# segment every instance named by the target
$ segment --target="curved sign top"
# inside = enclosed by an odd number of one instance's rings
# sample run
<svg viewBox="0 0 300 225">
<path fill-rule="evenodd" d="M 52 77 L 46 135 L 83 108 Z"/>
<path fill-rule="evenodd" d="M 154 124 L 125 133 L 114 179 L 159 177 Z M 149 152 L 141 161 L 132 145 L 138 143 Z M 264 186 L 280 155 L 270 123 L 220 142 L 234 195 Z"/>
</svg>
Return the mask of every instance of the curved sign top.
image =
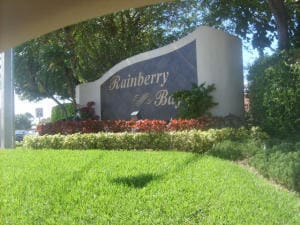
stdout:
<svg viewBox="0 0 300 225">
<path fill-rule="evenodd" d="M 205 82 L 209 84 L 215 83 L 216 91 L 213 93 L 214 101 L 219 104 L 211 110 L 212 114 L 216 116 L 225 116 L 229 114 L 233 114 L 239 116 L 243 116 L 243 86 L 241 41 L 237 38 L 224 32 L 207 27 L 201 27 L 186 37 L 164 47 L 137 55 L 124 60 L 113 67 L 99 79 L 93 82 L 87 83 L 77 86 L 76 91 L 76 97 L 79 104 L 84 105 L 90 101 L 96 102 L 96 113 L 103 119 L 122 119 L 126 120 L 130 119 L 131 114 L 137 114 L 141 118 L 169 120 L 177 116 L 177 111 L 178 105 L 172 97 L 173 93 L 179 90 L 187 90 L 191 88 L 193 83 L 198 84 Z"/>
<path fill-rule="evenodd" d="M 156 119 L 162 119 L 167 120 L 176 117 L 177 105 L 172 97 L 172 93 L 178 90 L 190 89 L 193 83 L 197 83 L 196 46 L 195 40 L 187 45 L 170 53 L 144 61 L 133 64 L 117 72 L 101 85 L 101 119 L 130 119 L 130 114 L 135 111 L 138 111 L 141 118 Z"/>
</svg>

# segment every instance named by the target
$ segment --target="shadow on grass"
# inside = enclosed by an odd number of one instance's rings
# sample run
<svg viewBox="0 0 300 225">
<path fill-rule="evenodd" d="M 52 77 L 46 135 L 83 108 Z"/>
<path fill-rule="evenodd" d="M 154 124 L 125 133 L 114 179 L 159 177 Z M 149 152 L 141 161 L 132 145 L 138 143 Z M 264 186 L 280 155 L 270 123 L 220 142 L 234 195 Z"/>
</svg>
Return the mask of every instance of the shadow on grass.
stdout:
<svg viewBox="0 0 300 225">
<path fill-rule="evenodd" d="M 152 181 L 157 180 L 161 178 L 161 176 L 148 173 L 150 174 L 141 174 L 133 176 L 118 177 L 112 180 L 112 182 L 117 184 L 124 185 L 134 188 L 142 188 L 146 186 Z"/>
<path fill-rule="evenodd" d="M 177 165 L 172 169 L 167 171 L 165 171 L 160 174 L 145 173 L 141 173 L 137 175 L 127 176 L 118 177 L 113 179 L 112 182 L 121 185 L 125 185 L 129 187 L 136 188 L 142 188 L 148 185 L 150 182 L 163 179 L 165 177 L 169 174 L 172 173 L 176 173 L 184 169 L 190 164 L 197 162 L 202 156 L 194 154 L 194 155 L 183 162 Z"/>
</svg>

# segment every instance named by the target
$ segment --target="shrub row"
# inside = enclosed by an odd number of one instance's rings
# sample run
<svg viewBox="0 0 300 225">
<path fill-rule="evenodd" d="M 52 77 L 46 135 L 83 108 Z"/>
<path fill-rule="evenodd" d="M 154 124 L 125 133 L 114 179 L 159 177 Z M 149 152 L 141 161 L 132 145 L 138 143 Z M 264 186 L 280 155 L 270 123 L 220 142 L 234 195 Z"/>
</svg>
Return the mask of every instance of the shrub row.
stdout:
<svg viewBox="0 0 300 225">
<path fill-rule="evenodd" d="M 60 121 L 51 123 L 43 124 L 38 125 L 37 130 L 40 135 L 51 134 L 63 134 L 86 133 L 109 132 L 129 132 L 133 131 L 140 132 L 154 132 L 175 131 L 179 131 L 196 129 L 201 130 L 206 130 L 210 128 L 219 128 L 228 126 L 237 127 L 241 125 L 242 121 L 238 118 L 234 116 L 228 116 L 223 118 L 217 117 L 209 117 L 205 116 L 198 119 L 173 119 L 168 122 L 161 120 L 150 120 L 148 119 L 135 121 L 133 120 L 128 121 L 122 120 L 95 120 L 73 121 Z"/>
<path fill-rule="evenodd" d="M 131 132 L 115 133 L 101 132 L 97 133 L 64 135 L 58 134 L 54 135 L 34 136 L 26 136 L 24 140 L 24 147 L 35 149 L 113 149 L 136 150 L 140 149 L 167 150 L 178 150 L 202 153 L 207 151 L 215 144 L 225 140 L 242 140 L 249 137 L 261 139 L 265 134 L 256 129 L 248 130 L 244 128 L 224 128 L 222 129 L 212 129 L 205 131 L 193 130 L 189 131 L 167 132 Z"/>
<path fill-rule="evenodd" d="M 106 132 L 65 135 L 58 134 L 54 135 L 34 136 L 26 136 L 22 146 L 33 149 L 103 149 L 138 150 L 142 149 L 163 150 L 177 150 L 200 153 L 205 153 L 228 160 L 238 160 L 249 159 L 250 165 L 255 167 L 261 174 L 272 179 L 288 188 L 300 192 L 300 142 L 277 143 L 279 141 L 274 142 L 263 132 L 258 128 L 253 128 L 250 130 L 243 128 L 225 128 L 221 129 L 212 129 L 205 131 L 196 130 L 171 132 L 134 132 L 112 133 Z M 263 145 L 267 140 L 271 146 L 264 148 Z"/>
<path fill-rule="evenodd" d="M 250 105 L 250 111 L 255 124 L 259 126 L 272 135 L 287 137 L 291 134 L 300 134 L 300 48 L 288 51 L 284 51 L 276 53 L 271 56 L 268 56 L 258 59 L 250 69 L 248 78 L 250 85 L 249 89 Z"/>
<path fill-rule="evenodd" d="M 217 157 L 224 159 L 236 161 L 237 160 L 243 160 L 249 158 L 253 156 L 257 153 L 261 151 L 262 147 L 262 145 L 254 142 L 250 139 L 248 140 L 238 141 L 226 140 L 222 142 L 215 144 L 208 152 L 208 154 Z"/>
<path fill-rule="evenodd" d="M 294 189 L 296 191 L 300 192 L 300 142 L 292 144 L 293 143 L 283 143 L 266 149 L 256 154 L 251 158 L 250 163 L 253 166 L 263 175 L 270 178 L 276 182 L 285 186 L 290 189 Z"/>
<path fill-rule="evenodd" d="M 251 139 L 247 140 L 239 141 L 226 140 L 216 144 L 210 149 L 209 148 L 208 154 L 221 158 L 229 160 L 238 160 L 249 159 L 249 164 L 257 169 L 261 174 L 290 189 L 300 192 L 300 142 L 291 142 L 277 143 L 270 146 L 263 146 L 256 143 Z M 267 142 L 274 141 L 270 139 Z"/>
</svg>

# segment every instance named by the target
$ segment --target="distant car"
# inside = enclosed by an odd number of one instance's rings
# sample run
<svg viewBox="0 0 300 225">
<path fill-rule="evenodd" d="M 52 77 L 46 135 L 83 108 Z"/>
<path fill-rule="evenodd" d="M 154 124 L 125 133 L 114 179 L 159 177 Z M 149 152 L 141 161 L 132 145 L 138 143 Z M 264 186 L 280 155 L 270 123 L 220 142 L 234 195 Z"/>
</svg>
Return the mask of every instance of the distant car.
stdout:
<svg viewBox="0 0 300 225">
<path fill-rule="evenodd" d="M 28 130 L 27 133 L 27 135 L 38 135 L 38 132 L 35 130 Z"/>
<path fill-rule="evenodd" d="M 23 141 L 25 134 L 26 136 L 29 132 L 26 130 L 15 130 L 15 140 L 19 142 L 22 141 Z"/>
</svg>

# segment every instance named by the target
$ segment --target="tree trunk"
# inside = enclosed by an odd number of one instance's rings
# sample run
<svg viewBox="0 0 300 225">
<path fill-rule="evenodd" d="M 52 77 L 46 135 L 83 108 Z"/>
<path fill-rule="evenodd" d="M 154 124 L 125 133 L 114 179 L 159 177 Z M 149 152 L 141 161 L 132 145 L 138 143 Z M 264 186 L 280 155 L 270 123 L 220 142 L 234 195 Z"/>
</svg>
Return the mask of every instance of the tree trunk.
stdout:
<svg viewBox="0 0 300 225">
<path fill-rule="evenodd" d="M 287 49 L 290 47 L 290 43 L 288 29 L 288 16 L 287 11 L 284 4 L 284 0 L 268 0 L 271 11 L 273 14 L 275 18 L 277 24 L 277 28 L 279 40 L 279 49 L 282 50 Z"/>
<path fill-rule="evenodd" d="M 79 82 L 77 78 L 76 70 L 77 60 L 75 53 L 75 47 L 74 38 L 72 33 L 72 29 L 70 26 L 64 28 L 64 35 L 65 47 L 68 52 L 70 52 L 69 61 L 70 59 L 70 68 L 68 67 L 65 68 L 65 74 L 67 79 L 69 91 L 68 91 L 73 103 L 75 108 L 76 108 L 77 104 L 76 103 L 75 92 L 75 88 L 78 83 L 79 85 Z"/>
</svg>

